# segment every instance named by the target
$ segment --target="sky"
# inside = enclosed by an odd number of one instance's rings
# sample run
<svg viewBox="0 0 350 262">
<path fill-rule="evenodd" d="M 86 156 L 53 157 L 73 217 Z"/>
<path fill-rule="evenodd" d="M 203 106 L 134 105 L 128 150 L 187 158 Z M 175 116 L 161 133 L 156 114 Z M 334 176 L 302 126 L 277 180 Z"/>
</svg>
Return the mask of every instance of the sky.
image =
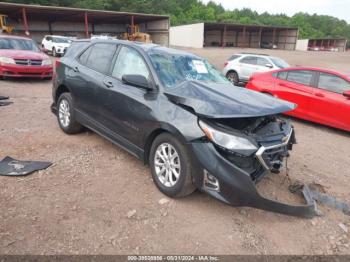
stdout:
<svg viewBox="0 0 350 262">
<path fill-rule="evenodd" d="M 305 12 L 311 14 L 317 13 L 323 15 L 329 15 L 345 20 L 350 24 L 350 0 L 212 0 L 217 3 L 221 3 L 224 8 L 232 10 L 236 8 L 241 9 L 246 7 L 256 11 L 259 13 L 267 12 L 272 14 L 276 14 L 283 13 L 291 16 L 298 12 Z M 201 0 L 205 3 L 209 2 L 209 0 Z"/>
</svg>

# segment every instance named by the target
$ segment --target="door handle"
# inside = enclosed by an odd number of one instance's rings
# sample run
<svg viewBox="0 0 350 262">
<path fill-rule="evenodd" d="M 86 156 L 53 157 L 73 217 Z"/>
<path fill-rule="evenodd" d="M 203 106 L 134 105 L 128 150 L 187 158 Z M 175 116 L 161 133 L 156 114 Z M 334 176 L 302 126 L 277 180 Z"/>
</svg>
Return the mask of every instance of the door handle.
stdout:
<svg viewBox="0 0 350 262">
<path fill-rule="evenodd" d="M 112 88 L 113 87 L 113 83 L 110 81 L 103 81 L 103 84 L 108 88 Z"/>
<path fill-rule="evenodd" d="M 73 71 L 75 72 L 79 72 L 79 68 L 77 67 L 73 67 Z"/>
<path fill-rule="evenodd" d="M 315 93 L 315 96 L 319 97 L 323 97 L 325 96 L 321 93 Z"/>
</svg>

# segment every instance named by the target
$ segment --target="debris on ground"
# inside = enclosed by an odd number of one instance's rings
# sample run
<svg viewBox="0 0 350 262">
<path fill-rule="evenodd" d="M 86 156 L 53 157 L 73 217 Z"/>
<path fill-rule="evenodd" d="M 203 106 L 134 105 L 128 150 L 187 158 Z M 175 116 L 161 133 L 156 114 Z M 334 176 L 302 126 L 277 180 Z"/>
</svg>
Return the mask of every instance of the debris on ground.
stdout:
<svg viewBox="0 0 350 262">
<path fill-rule="evenodd" d="M 34 161 L 22 161 L 14 159 L 8 156 L 1 161 L 0 162 L 0 175 L 7 176 L 23 176 L 28 175 L 36 171 L 45 169 L 52 165 L 52 163 L 50 162 Z"/>
<path fill-rule="evenodd" d="M 127 213 L 127 217 L 130 218 L 131 218 L 136 215 L 136 210 L 134 210 L 136 209 L 132 210 Z"/>
<path fill-rule="evenodd" d="M 8 101 L 1 101 L 4 100 L 8 100 L 9 98 L 10 97 L 0 96 L 0 106 L 6 106 L 11 104 L 14 102 Z"/>
<path fill-rule="evenodd" d="M 341 229 L 346 233 L 348 233 L 348 228 L 345 224 L 341 223 L 338 224 Z"/>
<path fill-rule="evenodd" d="M 169 202 L 169 199 L 163 198 L 159 200 L 159 204 L 161 205 L 165 204 Z"/>
<path fill-rule="evenodd" d="M 327 194 L 326 193 L 325 187 L 321 185 L 316 183 L 312 183 L 308 185 L 306 185 L 300 182 L 301 181 L 296 181 L 296 182 L 290 185 L 289 188 L 290 192 L 295 193 L 299 193 L 299 194 L 304 190 L 302 189 L 307 188 L 309 192 L 312 199 L 329 207 L 342 211 L 345 215 L 350 215 L 350 206 L 346 203 L 337 199 L 334 197 Z"/>
</svg>

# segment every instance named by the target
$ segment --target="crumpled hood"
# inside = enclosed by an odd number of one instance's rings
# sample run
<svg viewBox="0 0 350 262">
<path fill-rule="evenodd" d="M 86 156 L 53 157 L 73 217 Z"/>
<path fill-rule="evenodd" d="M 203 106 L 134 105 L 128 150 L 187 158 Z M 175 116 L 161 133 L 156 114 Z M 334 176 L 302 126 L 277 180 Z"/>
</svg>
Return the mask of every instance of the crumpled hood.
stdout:
<svg viewBox="0 0 350 262">
<path fill-rule="evenodd" d="M 187 81 L 166 90 L 164 93 L 172 102 L 192 108 L 197 115 L 209 118 L 232 118 L 255 117 L 277 114 L 295 109 L 296 105 L 270 96 L 253 91 L 244 88 L 236 87 L 231 84 L 217 84 L 213 83 L 207 84 L 197 81 Z"/>
<path fill-rule="evenodd" d="M 9 57 L 9 58 L 18 59 L 23 59 L 42 60 L 50 58 L 45 54 L 41 52 L 38 52 L 26 50 L 22 50 L 4 49 L 0 49 L 0 56 Z"/>
</svg>

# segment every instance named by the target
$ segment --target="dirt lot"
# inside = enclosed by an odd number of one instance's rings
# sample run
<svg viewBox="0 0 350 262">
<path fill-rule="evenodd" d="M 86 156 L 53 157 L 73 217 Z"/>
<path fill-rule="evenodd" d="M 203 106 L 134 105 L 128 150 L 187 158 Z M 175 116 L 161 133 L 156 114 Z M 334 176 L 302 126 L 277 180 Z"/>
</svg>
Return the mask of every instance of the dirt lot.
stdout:
<svg viewBox="0 0 350 262">
<path fill-rule="evenodd" d="M 176 200 L 166 198 L 154 187 L 148 168 L 132 156 L 95 134 L 88 132 L 72 136 L 65 135 L 58 127 L 56 119 L 49 109 L 51 101 L 51 85 L 49 81 L 12 81 L 0 81 L 0 94 L 10 96 L 14 104 L 0 108 L 0 160 L 7 155 L 24 160 L 49 160 L 55 164 L 48 169 L 23 178 L 0 177 L 0 254 L 175 254 L 328 254 L 350 254 L 350 217 L 331 209 L 319 206 L 325 216 L 309 220 L 291 217 L 249 208 L 232 208 L 204 194 L 197 192 L 187 198 Z M 341 199 L 349 201 L 350 161 L 350 134 L 329 128 L 292 119 L 296 129 L 298 142 L 292 154 L 289 164 L 291 177 L 306 182 L 316 182 L 325 186 L 328 193 Z M 285 59 L 291 64 L 303 64 L 333 68 L 346 71 L 349 64 L 350 54 L 336 53 L 313 53 L 278 51 L 269 51 Z M 259 184 L 259 190 L 274 199 L 298 202 L 298 198 L 287 191 L 288 184 L 283 174 L 271 175 Z M 204 56 L 220 68 L 227 57 L 238 50 L 222 49 L 191 50 Z M 341 228 L 338 224 L 343 224 L 348 231 Z"/>
</svg>

